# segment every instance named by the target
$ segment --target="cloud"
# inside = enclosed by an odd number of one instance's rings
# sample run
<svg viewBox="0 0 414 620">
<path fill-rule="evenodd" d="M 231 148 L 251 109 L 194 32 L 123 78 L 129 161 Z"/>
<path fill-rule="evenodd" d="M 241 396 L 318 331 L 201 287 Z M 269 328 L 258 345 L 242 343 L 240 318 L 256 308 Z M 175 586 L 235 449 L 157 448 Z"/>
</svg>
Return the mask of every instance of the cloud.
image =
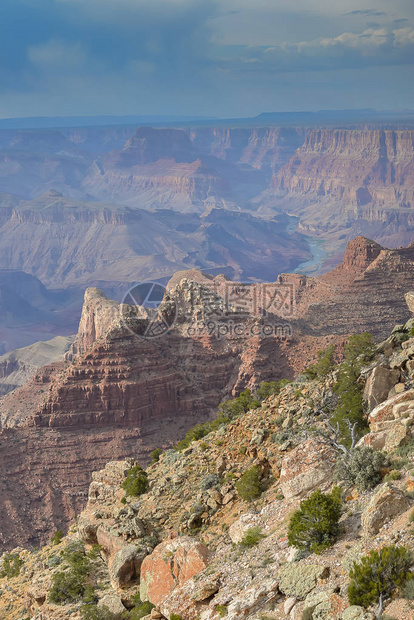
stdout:
<svg viewBox="0 0 414 620">
<path fill-rule="evenodd" d="M 62 41 L 52 40 L 47 43 L 29 47 L 27 51 L 29 61 L 36 67 L 43 71 L 70 71 L 70 72 L 82 70 L 87 61 L 87 56 L 80 43 L 66 43 Z"/>
<path fill-rule="evenodd" d="M 292 93 L 296 91 L 289 76 L 298 73 L 317 84 L 321 73 L 335 69 L 336 75 L 331 74 L 332 92 L 341 79 L 341 70 L 394 66 L 406 67 L 413 62 L 412 18 L 414 10 L 408 0 L 393 0 L 393 16 L 387 14 L 387 0 L 376 0 L 376 9 L 357 0 L 278 0 L 97 0 L 0 0 L 0 115 L 18 115 L 71 113 L 71 109 L 81 113 L 169 113 L 198 113 L 201 108 L 209 116 L 228 105 L 236 112 L 244 107 L 246 101 L 256 101 L 259 108 L 271 108 L 279 96 L 269 81 L 276 76 L 279 84 L 285 79 Z M 359 16 L 375 21 L 381 24 L 363 22 L 364 32 L 358 32 Z M 329 106 L 326 89 L 321 107 Z M 406 68 L 406 84 L 411 79 Z"/>
<path fill-rule="evenodd" d="M 374 29 L 368 29 L 360 33 L 345 32 L 335 37 L 318 39 L 311 41 L 304 41 L 297 44 L 283 44 L 278 46 L 264 47 L 241 47 L 237 50 L 233 50 L 232 59 L 228 58 L 223 64 L 226 69 L 232 68 L 240 70 L 252 68 L 256 71 L 262 71 L 274 73 L 298 71 L 336 70 L 358 68 L 365 66 L 374 66 L 406 64 L 414 64 L 414 28 L 409 27 L 400 29 L 390 30 L 386 28 Z"/>
<path fill-rule="evenodd" d="M 382 16 L 386 16 L 388 14 L 384 11 L 379 11 L 376 9 L 370 9 L 366 10 L 354 10 L 346 13 L 343 15 L 354 15 L 372 17 Z"/>
</svg>

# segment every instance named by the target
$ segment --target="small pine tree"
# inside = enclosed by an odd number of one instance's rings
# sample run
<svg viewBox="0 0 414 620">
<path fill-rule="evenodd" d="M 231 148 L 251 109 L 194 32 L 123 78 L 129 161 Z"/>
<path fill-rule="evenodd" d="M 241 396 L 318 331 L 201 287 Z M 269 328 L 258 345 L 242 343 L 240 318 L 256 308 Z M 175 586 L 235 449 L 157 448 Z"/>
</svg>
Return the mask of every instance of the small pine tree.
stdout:
<svg viewBox="0 0 414 620">
<path fill-rule="evenodd" d="M 251 502 L 261 496 L 262 491 L 261 476 L 261 470 L 258 466 L 254 466 L 243 474 L 236 485 L 236 489 L 238 494 L 243 500 Z"/>
<path fill-rule="evenodd" d="M 348 588 L 348 597 L 350 605 L 357 605 L 368 607 L 373 604 L 378 604 L 378 616 L 381 617 L 384 601 L 398 588 L 404 586 L 407 581 L 414 576 L 409 570 L 413 560 L 411 552 L 404 547 L 397 547 L 393 545 L 384 547 L 379 551 L 373 550 L 367 555 L 362 557 L 359 563 L 355 562 L 349 574 L 351 581 Z"/>
<path fill-rule="evenodd" d="M 318 359 L 315 363 L 310 365 L 303 373 L 310 379 L 314 379 L 318 377 L 323 377 L 327 375 L 334 367 L 334 358 L 335 346 L 330 344 L 327 348 L 318 351 L 317 354 Z"/>
<path fill-rule="evenodd" d="M 151 461 L 153 464 L 159 461 L 159 459 L 163 451 L 161 448 L 156 448 L 150 453 Z"/>
<path fill-rule="evenodd" d="M 350 337 L 346 346 L 344 360 L 339 369 L 338 379 L 335 390 L 339 397 L 339 401 L 331 421 L 334 426 L 339 426 L 340 434 L 340 439 L 345 446 L 350 447 L 351 443 L 349 424 L 356 425 L 356 430 L 359 435 L 363 435 L 368 429 L 364 413 L 364 406 L 362 394 L 362 387 L 358 382 L 360 372 L 363 364 L 367 363 L 371 358 L 375 350 L 375 346 L 371 334 L 365 333 L 361 333 Z"/>
<path fill-rule="evenodd" d="M 330 494 L 325 494 L 319 489 L 312 494 L 309 498 L 301 502 L 299 510 L 295 511 L 290 520 L 288 531 L 288 541 L 290 545 L 302 550 L 311 551 L 315 553 L 319 553 L 324 549 L 334 544 L 337 538 L 339 531 L 339 527 L 338 522 L 341 515 L 341 506 L 340 489 L 336 486 Z"/>
<path fill-rule="evenodd" d="M 54 545 L 59 545 L 63 538 L 63 534 L 61 530 L 59 528 L 54 534 L 51 539 L 51 544 Z"/>
<path fill-rule="evenodd" d="M 149 486 L 148 477 L 147 473 L 143 470 L 141 466 L 135 464 L 128 472 L 125 481 L 123 482 L 122 487 L 126 493 L 127 496 L 131 496 L 135 497 L 139 496 L 143 494 L 148 490 Z"/>
</svg>

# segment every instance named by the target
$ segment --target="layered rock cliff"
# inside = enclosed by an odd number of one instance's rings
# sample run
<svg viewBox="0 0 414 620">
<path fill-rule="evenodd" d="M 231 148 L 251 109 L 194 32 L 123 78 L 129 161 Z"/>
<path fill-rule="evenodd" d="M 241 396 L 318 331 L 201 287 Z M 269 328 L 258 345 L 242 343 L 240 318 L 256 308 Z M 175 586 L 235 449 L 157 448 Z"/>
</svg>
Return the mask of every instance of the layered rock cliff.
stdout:
<svg viewBox="0 0 414 620">
<path fill-rule="evenodd" d="M 301 229 L 312 234 L 322 234 L 329 242 L 329 234 L 334 235 L 336 242 L 342 238 L 361 233 L 372 237 L 378 241 L 395 247 L 413 241 L 413 219 L 410 211 L 414 204 L 414 131 L 409 129 L 402 130 L 382 129 L 312 129 L 307 132 L 305 141 L 297 150 L 288 163 L 275 174 L 272 181 L 270 195 L 284 196 L 282 203 L 286 203 L 286 209 L 301 215 Z"/>
</svg>

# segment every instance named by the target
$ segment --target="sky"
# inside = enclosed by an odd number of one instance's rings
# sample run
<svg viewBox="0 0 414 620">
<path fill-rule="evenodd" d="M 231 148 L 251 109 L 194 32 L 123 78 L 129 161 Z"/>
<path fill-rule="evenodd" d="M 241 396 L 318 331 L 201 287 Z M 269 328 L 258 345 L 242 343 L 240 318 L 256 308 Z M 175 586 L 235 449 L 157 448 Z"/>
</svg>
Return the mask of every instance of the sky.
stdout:
<svg viewBox="0 0 414 620">
<path fill-rule="evenodd" d="M 414 0 L 183 0 L 0 0 L 0 117 L 124 114 L 163 115 L 197 115 L 225 118 L 253 116 L 262 112 L 374 107 L 380 110 L 414 109 Z"/>
</svg>

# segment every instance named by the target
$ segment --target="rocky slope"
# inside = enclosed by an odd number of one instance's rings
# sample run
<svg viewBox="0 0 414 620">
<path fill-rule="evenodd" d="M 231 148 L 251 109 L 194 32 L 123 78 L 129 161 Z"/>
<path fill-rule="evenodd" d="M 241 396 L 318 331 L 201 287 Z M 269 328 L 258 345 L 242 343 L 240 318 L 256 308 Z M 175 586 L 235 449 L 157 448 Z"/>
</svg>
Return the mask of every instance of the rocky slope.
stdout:
<svg viewBox="0 0 414 620">
<path fill-rule="evenodd" d="M 254 388 L 262 381 L 292 377 L 302 370 L 326 342 L 341 345 L 352 331 L 372 331 L 377 340 L 387 334 L 396 321 L 404 321 L 408 318 L 403 295 L 414 286 L 414 249 L 387 250 L 364 238 L 356 238 L 348 247 L 344 263 L 329 274 L 316 278 L 288 274 L 280 276 L 276 284 L 242 286 L 221 276 L 213 278 L 196 270 L 179 273 L 172 279 L 160 311 L 166 320 L 177 315 L 171 329 L 160 338 L 142 338 L 150 326 L 147 310 L 141 309 L 138 318 L 131 309 L 123 319 L 118 304 L 95 289 L 87 291 L 77 339 L 66 362 L 40 368 L 30 382 L 0 399 L 0 461 L 8 475 L 0 487 L 3 546 L 9 546 L 11 539 L 26 542 L 45 538 L 54 527 L 63 526 L 83 504 L 89 476 L 109 459 L 136 455 L 145 463 L 149 452 L 159 445 L 167 447 L 195 423 L 205 421 L 223 400 L 249 387 Z M 30 504 L 33 508 L 30 524 L 18 518 Z M 5 519 L 8 512 L 15 519 Z"/>
<path fill-rule="evenodd" d="M 55 574 L 64 569 L 68 550 L 84 545 L 87 551 L 97 544 L 90 560 L 88 582 L 94 590 L 91 614 L 107 606 L 111 619 L 133 617 L 139 591 L 141 601 L 150 601 L 155 608 L 145 618 L 194 620 L 255 619 L 374 620 L 373 607 L 349 606 L 347 593 L 351 565 L 369 551 L 391 544 L 414 550 L 413 519 L 414 412 L 414 339 L 411 335 L 414 319 L 408 321 L 377 347 L 370 362 L 365 363 L 358 380 L 363 388 L 370 431 L 359 443 L 385 452 L 388 462 L 375 488 L 362 491 L 352 483 L 342 482 L 342 515 L 338 540 L 319 554 L 300 554 L 287 541 L 287 530 L 291 513 L 316 489 L 327 491 L 333 487 L 333 467 L 342 452 L 330 438 L 327 420 L 336 405 L 337 368 L 320 379 L 310 380 L 302 376 L 254 408 L 179 450 L 167 450 L 147 470 L 149 488 L 137 498 L 125 495 L 122 485 L 136 460 L 111 462 L 93 476 L 86 507 L 64 540 L 33 552 L 16 549 L 23 563 L 18 576 L 1 580 L 0 609 L 5 620 L 19 620 L 27 614 L 35 620 L 79 620 L 85 603 L 53 604 L 49 597 Z M 262 474 L 262 493 L 254 503 L 243 500 L 237 484 L 244 472 L 255 466 Z M 411 620 L 414 603 L 398 588 L 386 602 L 386 614 L 399 620 Z M 245 536 L 253 531 L 259 535 L 247 546 Z M 408 295 L 408 304 L 414 310 L 414 294 Z"/>
</svg>

